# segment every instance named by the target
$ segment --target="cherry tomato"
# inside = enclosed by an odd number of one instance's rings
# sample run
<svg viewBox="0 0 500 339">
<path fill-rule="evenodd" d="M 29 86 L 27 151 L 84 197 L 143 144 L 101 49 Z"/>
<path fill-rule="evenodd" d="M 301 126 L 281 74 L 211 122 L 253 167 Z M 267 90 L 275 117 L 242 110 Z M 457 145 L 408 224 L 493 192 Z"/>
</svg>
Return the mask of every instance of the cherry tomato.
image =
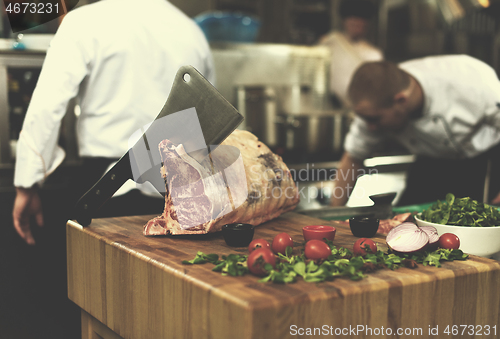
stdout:
<svg viewBox="0 0 500 339">
<path fill-rule="evenodd" d="M 459 238 L 455 234 L 449 233 L 445 233 L 440 236 L 438 243 L 439 248 L 450 249 L 458 249 L 460 246 L 460 242 Z"/>
<path fill-rule="evenodd" d="M 250 271 L 252 273 L 255 275 L 262 276 L 266 275 L 268 272 L 264 268 L 265 264 L 268 263 L 274 268 L 276 263 L 276 259 L 274 253 L 270 249 L 264 248 L 258 248 L 249 254 L 247 261 L 247 264 Z"/>
<path fill-rule="evenodd" d="M 377 246 L 373 240 L 366 238 L 361 238 L 356 241 L 354 245 L 353 250 L 354 255 L 358 256 L 362 256 L 366 254 L 367 252 L 365 249 L 367 245 L 369 247 L 372 253 L 378 252 L 377 251 Z"/>
<path fill-rule="evenodd" d="M 266 248 L 270 250 L 271 250 L 271 246 L 270 246 L 269 242 L 264 239 L 255 239 L 249 244 L 248 249 L 249 253 L 252 253 L 255 249 L 260 248 Z"/>
<path fill-rule="evenodd" d="M 289 234 L 283 232 L 275 236 L 272 243 L 272 251 L 277 254 L 280 253 L 284 255 L 285 255 L 285 251 L 287 246 L 293 247 L 293 241 Z"/>
<path fill-rule="evenodd" d="M 330 248 L 325 242 L 321 240 L 314 239 L 309 241 L 308 241 L 305 246 L 305 250 L 304 255 L 305 253 L 306 258 L 314 260 L 324 259 L 328 258 L 328 256 L 332 254 Z"/>
</svg>

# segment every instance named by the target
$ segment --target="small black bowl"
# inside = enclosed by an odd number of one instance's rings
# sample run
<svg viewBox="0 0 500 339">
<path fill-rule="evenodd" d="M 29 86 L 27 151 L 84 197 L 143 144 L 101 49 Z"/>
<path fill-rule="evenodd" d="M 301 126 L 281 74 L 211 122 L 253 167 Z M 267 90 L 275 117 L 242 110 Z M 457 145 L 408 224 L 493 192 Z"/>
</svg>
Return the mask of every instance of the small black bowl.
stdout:
<svg viewBox="0 0 500 339">
<path fill-rule="evenodd" d="M 227 245 L 234 247 L 245 247 L 249 245 L 253 238 L 254 232 L 254 226 L 250 224 L 236 223 L 231 224 L 227 224 L 222 227 L 223 236 Z"/>
<path fill-rule="evenodd" d="M 349 219 L 349 223 L 352 234 L 357 237 L 365 237 L 370 238 L 374 236 L 377 232 L 379 225 L 379 219 L 372 217 L 364 217 L 358 216 L 360 217 L 353 217 Z"/>
</svg>

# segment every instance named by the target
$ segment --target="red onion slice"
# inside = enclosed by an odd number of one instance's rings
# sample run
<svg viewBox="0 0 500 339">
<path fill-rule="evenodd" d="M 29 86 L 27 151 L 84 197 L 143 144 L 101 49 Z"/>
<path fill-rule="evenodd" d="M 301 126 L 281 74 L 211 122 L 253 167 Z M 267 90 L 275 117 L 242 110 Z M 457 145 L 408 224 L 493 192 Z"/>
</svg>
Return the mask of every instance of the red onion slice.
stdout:
<svg viewBox="0 0 500 339">
<path fill-rule="evenodd" d="M 418 227 L 415 223 L 409 222 L 404 222 L 394 228 L 403 229 L 410 229 L 414 230 L 417 226 L 418 229 Z M 389 237 L 389 234 L 392 232 L 389 232 L 388 235 Z"/>
<path fill-rule="evenodd" d="M 420 229 L 417 225 L 409 222 L 406 222 L 392 229 L 388 234 L 386 238 L 386 243 L 393 251 L 401 253 L 412 253 L 420 250 L 424 248 L 429 242 L 429 237 L 424 230 Z"/>
<path fill-rule="evenodd" d="M 433 249 L 437 248 L 439 240 L 439 236 L 437 231 L 435 227 L 433 226 L 421 226 L 420 229 L 421 229 L 427 234 L 429 238 L 429 242 L 427 246 L 429 249 Z"/>
</svg>

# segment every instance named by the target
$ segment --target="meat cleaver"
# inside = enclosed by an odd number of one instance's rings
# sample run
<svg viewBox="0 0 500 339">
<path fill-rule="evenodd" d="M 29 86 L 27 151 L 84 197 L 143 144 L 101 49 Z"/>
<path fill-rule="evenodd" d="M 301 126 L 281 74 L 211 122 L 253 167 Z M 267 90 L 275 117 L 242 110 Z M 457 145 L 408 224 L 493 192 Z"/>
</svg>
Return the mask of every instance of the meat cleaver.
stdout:
<svg viewBox="0 0 500 339">
<path fill-rule="evenodd" d="M 159 142 L 167 138 L 177 144 L 182 144 L 190 155 L 200 162 L 218 145 L 243 121 L 243 117 L 193 66 L 183 66 L 178 70 L 169 96 L 163 108 L 154 121 L 136 133 L 139 139 L 102 178 L 88 191 L 81 197 L 74 208 L 72 217 L 83 226 L 89 225 L 95 212 L 100 209 L 127 180 L 131 179 L 138 183 L 150 182 L 160 193 L 165 192 L 165 183 L 160 173 L 161 161 L 158 146 Z"/>
</svg>

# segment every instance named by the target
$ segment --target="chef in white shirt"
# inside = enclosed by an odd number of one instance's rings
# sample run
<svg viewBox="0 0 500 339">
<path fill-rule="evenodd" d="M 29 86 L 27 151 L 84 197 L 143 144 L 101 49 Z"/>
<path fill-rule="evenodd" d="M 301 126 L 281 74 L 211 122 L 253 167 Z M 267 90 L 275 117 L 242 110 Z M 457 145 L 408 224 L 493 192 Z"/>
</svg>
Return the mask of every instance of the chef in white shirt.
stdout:
<svg viewBox="0 0 500 339">
<path fill-rule="evenodd" d="M 320 39 L 319 44 L 328 47 L 331 53 L 329 89 L 333 99 L 336 103 L 344 106 L 349 106 L 349 101 L 347 93 L 348 86 L 355 71 L 363 62 L 372 61 L 378 61 L 383 59 L 383 54 L 381 50 L 370 43 L 365 39 L 368 32 L 371 18 L 376 14 L 376 8 L 372 1 L 366 0 L 343 0 L 340 5 L 339 12 L 342 19 L 343 30 L 331 32 Z"/>
<path fill-rule="evenodd" d="M 356 175 L 349 175 L 362 168 L 363 161 L 381 149 L 385 140 L 391 139 L 405 146 L 409 152 L 417 156 L 417 160 L 409 170 L 406 189 L 398 204 L 402 205 L 426 202 L 443 199 L 448 192 L 482 201 L 485 196 L 490 203 L 500 204 L 500 187 L 498 177 L 500 146 L 500 83 L 494 69 L 481 61 L 465 55 L 428 57 L 404 62 L 398 65 L 388 62 L 376 62 L 364 64 L 356 71 L 348 90 L 356 115 L 345 141 L 345 150 L 339 169 L 345 175 L 339 175 L 336 184 L 336 193 L 332 200 L 332 205 L 342 205 L 346 203 L 350 191 L 356 182 Z M 485 176 L 488 169 L 491 174 L 489 185 L 485 185 Z"/>
<path fill-rule="evenodd" d="M 152 121 L 161 110 L 167 98 L 177 71 L 182 65 L 192 65 L 214 84 L 213 62 L 208 44 L 202 32 L 194 22 L 166 0 L 107 0 L 78 8 L 67 14 L 50 45 L 40 76 L 24 121 L 17 148 L 14 184 L 17 190 L 13 213 L 14 228 L 28 244 L 35 244 L 29 225 L 30 217 L 35 216 L 38 226 L 44 225 L 38 188 L 61 163 L 66 155 L 58 145 L 58 132 L 69 101 L 78 95 L 81 111 L 77 124 L 77 137 L 80 155 L 84 161 L 84 168 L 79 179 L 78 192 L 82 193 L 101 176 L 109 165 L 123 155 L 129 148 L 129 137 L 141 127 Z"/>
</svg>

